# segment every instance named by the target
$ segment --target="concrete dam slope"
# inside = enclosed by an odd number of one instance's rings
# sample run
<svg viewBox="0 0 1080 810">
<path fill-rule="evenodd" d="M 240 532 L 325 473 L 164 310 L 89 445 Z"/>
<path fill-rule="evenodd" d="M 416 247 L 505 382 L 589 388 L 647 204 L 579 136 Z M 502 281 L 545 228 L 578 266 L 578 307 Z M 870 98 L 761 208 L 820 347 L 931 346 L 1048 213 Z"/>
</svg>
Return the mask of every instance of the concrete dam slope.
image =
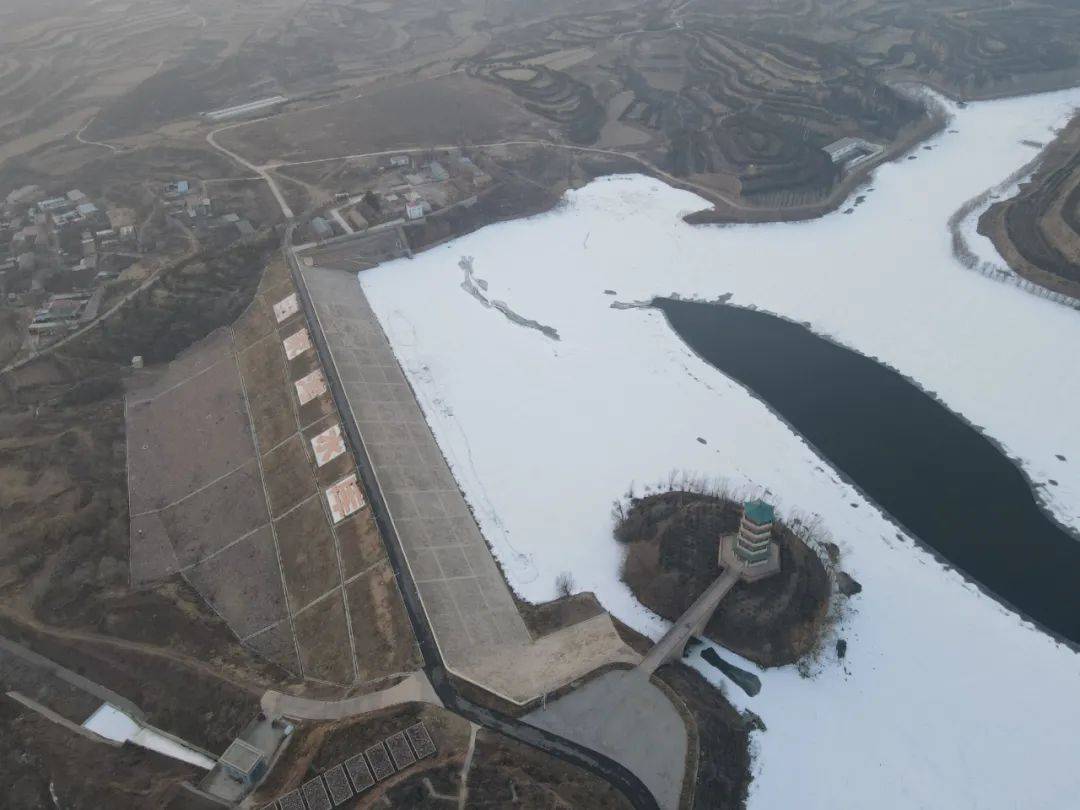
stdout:
<svg viewBox="0 0 1080 810">
<path fill-rule="evenodd" d="M 348 399 L 350 414 L 361 436 L 432 630 L 448 671 L 516 704 L 526 704 L 610 663 L 636 664 L 641 657 L 622 642 L 606 613 L 534 640 L 518 611 L 512 595 L 486 543 L 356 276 L 348 270 L 302 266 L 302 275 L 317 316 L 312 328 L 324 335 L 333 365 Z"/>
</svg>

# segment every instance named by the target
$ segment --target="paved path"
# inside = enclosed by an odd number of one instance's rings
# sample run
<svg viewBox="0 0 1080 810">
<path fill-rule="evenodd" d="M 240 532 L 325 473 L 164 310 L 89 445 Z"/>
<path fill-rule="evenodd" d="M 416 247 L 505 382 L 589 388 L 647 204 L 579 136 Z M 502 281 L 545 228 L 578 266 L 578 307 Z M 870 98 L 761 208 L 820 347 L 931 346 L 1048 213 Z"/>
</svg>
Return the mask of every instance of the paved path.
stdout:
<svg viewBox="0 0 1080 810">
<path fill-rule="evenodd" d="M 85 145 L 89 145 L 101 147 L 107 149 L 115 154 L 121 151 L 119 148 L 108 143 L 91 140 L 83 137 L 85 131 L 97 118 L 100 113 L 95 113 L 76 133 L 75 137 L 78 142 Z"/>
<path fill-rule="evenodd" d="M 648 675 L 639 669 L 610 671 L 565 696 L 525 716 L 526 722 L 569 739 L 612 758 L 630 770 L 646 784 L 661 808 L 673 810 L 678 807 L 683 782 L 687 752 L 687 731 L 681 715 L 663 691 L 651 682 Z"/>
<path fill-rule="evenodd" d="M 241 126 L 252 123 L 251 121 L 244 121 L 216 129 L 208 133 L 206 139 L 208 144 L 245 168 L 253 172 L 266 181 L 286 220 L 292 220 L 294 215 L 276 181 L 265 167 L 255 165 L 236 153 L 219 144 L 216 140 L 215 136 L 222 132 Z"/>
<path fill-rule="evenodd" d="M 700 634 L 720 602 L 738 581 L 742 572 L 742 566 L 731 566 L 724 571 L 698 598 L 651 649 L 638 667 L 640 671 L 647 675 L 651 674 L 665 662 L 680 657 L 685 646 L 692 635 Z"/>
<path fill-rule="evenodd" d="M 272 690 L 266 691 L 260 702 L 263 713 L 272 718 L 286 716 L 294 719 L 313 720 L 336 720 L 352 717 L 396 705 L 414 702 L 426 702 L 441 707 L 443 703 L 436 694 L 427 677 L 421 670 L 413 673 L 395 686 L 376 692 L 337 701 L 322 701 L 288 695 Z"/>
<path fill-rule="evenodd" d="M 541 147 L 587 154 L 594 154 L 631 160 L 675 187 L 694 190 L 709 200 L 717 199 L 730 207 L 743 210 L 766 210 L 742 203 L 719 190 L 672 175 L 647 159 L 631 151 L 580 146 L 542 139 L 515 139 L 464 146 L 459 144 L 441 144 L 422 147 L 410 147 L 297 161 L 276 161 L 265 164 L 262 168 L 276 169 L 283 167 L 309 165 L 337 161 L 366 159 L 403 154 L 426 154 L 430 152 L 455 152 L 467 149 L 489 149 L 519 146 Z M 249 169 L 260 170 L 231 152 L 225 152 Z M 224 148 L 211 140 L 211 144 L 225 153 Z"/>
</svg>

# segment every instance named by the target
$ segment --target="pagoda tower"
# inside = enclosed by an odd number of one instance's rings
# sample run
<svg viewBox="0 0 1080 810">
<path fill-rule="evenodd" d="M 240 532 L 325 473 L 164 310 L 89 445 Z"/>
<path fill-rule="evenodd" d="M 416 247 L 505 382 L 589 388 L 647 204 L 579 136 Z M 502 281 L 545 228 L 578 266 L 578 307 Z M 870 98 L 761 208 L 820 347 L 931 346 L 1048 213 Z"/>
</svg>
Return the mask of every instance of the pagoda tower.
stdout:
<svg viewBox="0 0 1080 810">
<path fill-rule="evenodd" d="M 748 565 L 763 563 L 770 559 L 772 542 L 771 536 L 775 516 L 773 506 L 761 500 L 753 500 L 745 503 L 739 529 L 735 541 L 735 554 Z"/>
</svg>

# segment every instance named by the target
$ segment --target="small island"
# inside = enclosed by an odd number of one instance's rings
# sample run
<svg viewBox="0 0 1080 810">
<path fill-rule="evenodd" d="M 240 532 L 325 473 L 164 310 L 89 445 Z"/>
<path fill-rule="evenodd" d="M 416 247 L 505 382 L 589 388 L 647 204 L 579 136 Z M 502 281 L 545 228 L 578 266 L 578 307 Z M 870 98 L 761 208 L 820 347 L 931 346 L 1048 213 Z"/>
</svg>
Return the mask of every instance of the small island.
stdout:
<svg viewBox="0 0 1080 810">
<path fill-rule="evenodd" d="M 641 603 L 667 620 L 676 621 L 725 570 L 737 566 L 743 571 L 705 626 L 704 636 L 767 668 L 794 663 L 815 651 L 825 632 L 831 589 L 830 575 L 821 559 L 792 528 L 778 520 L 771 505 L 758 500 L 741 503 L 716 494 L 684 491 L 670 491 L 631 499 L 628 506 L 616 509 L 615 537 L 628 547 L 621 576 Z"/>
</svg>

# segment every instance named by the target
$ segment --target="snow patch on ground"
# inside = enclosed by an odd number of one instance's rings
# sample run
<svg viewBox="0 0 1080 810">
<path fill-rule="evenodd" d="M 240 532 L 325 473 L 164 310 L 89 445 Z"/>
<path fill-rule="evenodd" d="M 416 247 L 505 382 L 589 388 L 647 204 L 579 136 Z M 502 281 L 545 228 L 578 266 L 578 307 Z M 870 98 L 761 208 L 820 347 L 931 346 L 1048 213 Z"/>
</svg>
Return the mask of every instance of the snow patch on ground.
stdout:
<svg viewBox="0 0 1080 810">
<path fill-rule="evenodd" d="M 85 728 L 105 738 L 118 742 L 129 742 L 133 744 L 191 764 L 206 770 L 212 769 L 215 764 L 213 760 L 175 740 L 137 722 L 128 715 L 110 704 L 105 703 L 82 724 Z"/>
<path fill-rule="evenodd" d="M 763 690 L 753 699 L 729 688 L 730 698 L 765 719 L 750 804 L 753 808 L 806 807 L 1058 808 L 1072 806 L 1080 786 L 1074 763 L 1080 716 L 1080 656 L 1038 632 L 921 550 L 830 468 L 759 401 L 691 353 L 656 310 L 612 308 L 611 290 L 624 302 L 673 293 L 710 300 L 730 294 L 732 303 L 777 312 L 900 370 L 1002 444 L 1035 482 L 1058 481 L 1040 490 L 1059 521 L 1080 528 L 1080 381 L 1067 347 L 1080 346 L 1080 314 L 962 268 L 953 257 L 948 220 L 957 209 L 1032 159 L 1026 140 L 1048 141 L 1080 100 L 1079 91 L 953 107 L 952 130 L 933 139 L 934 149 L 878 169 L 866 200 L 851 213 L 805 223 L 691 228 L 680 216 L 703 207 L 702 199 L 640 175 L 605 178 L 569 195 L 552 213 L 491 227 L 422 254 L 361 273 L 361 281 L 484 532 L 518 594 L 535 601 L 554 598 L 557 574 L 571 570 L 579 589 L 594 590 L 612 613 L 655 638 L 666 624 L 639 604 L 617 577 L 623 552 L 611 537 L 610 506 L 634 483 L 638 492 L 680 469 L 764 493 L 785 511 L 819 514 L 843 552 L 843 567 L 863 584 L 839 631 L 850 644 L 844 662 L 828 656 L 815 679 L 805 679 L 792 667 L 763 671 L 727 653 L 722 655 L 761 675 Z M 478 305 L 461 290 L 463 256 L 486 282 L 485 297 L 505 301 L 558 332 L 558 343 Z M 989 257 L 987 239 L 966 233 L 979 257 Z"/>
</svg>

